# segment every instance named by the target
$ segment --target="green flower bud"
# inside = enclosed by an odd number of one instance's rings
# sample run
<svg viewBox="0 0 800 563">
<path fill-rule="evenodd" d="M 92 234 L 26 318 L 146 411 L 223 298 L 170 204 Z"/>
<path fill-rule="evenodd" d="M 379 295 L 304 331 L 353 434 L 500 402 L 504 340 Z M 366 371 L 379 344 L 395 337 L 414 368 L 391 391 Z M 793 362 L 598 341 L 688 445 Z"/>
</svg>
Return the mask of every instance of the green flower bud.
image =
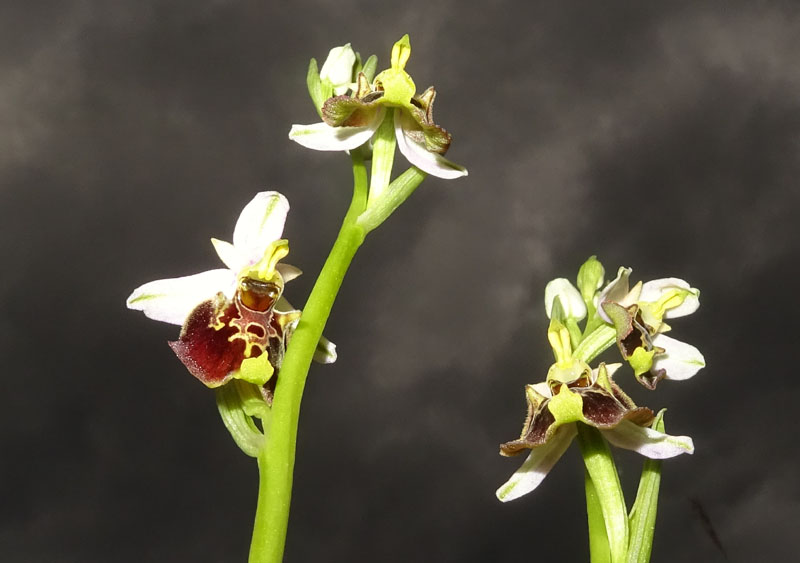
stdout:
<svg viewBox="0 0 800 563">
<path fill-rule="evenodd" d="M 605 270 L 601 263 L 595 256 L 591 256 L 580 268 L 577 278 L 577 285 L 583 299 L 587 303 L 591 303 L 595 294 L 603 286 Z"/>
</svg>

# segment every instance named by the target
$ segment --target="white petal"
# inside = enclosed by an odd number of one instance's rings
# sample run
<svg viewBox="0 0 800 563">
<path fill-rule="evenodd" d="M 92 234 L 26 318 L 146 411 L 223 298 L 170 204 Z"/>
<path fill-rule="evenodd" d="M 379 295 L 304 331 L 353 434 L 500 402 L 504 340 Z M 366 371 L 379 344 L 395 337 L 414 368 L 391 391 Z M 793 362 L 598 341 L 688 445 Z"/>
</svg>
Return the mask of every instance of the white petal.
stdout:
<svg viewBox="0 0 800 563">
<path fill-rule="evenodd" d="M 396 109 L 394 119 L 395 132 L 399 149 L 409 162 L 421 170 L 431 175 L 445 179 L 452 179 L 468 175 L 465 168 L 446 159 L 437 153 L 429 151 L 422 145 L 407 137 L 401 125 L 402 116 L 401 111 Z"/>
<path fill-rule="evenodd" d="M 598 315 L 607 323 L 613 323 L 604 311 L 602 305 L 606 301 L 611 301 L 619 303 L 625 298 L 629 291 L 629 277 L 633 268 L 620 267 L 616 278 L 610 282 L 606 286 L 600 293 L 597 299 L 596 307 Z"/>
<path fill-rule="evenodd" d="M 623 420 L 619 425 L 612 429 L 601 431 L 611 444 L 616 446 L 634 451 L 652 459 L 664 459 L 674 457 L 681 454 L 694 452 L 693 440 L 687 436 L 673 436 L 644 427 L 639 426 L 628 420 Z"/>
<path fill-rule="evenodd" d="M 685 290 L 689 292 L 680 306 L 666 310 L 663 318 L 675 318 L 688 315 L 696 311 L 699 307 L 699 290 L 691 287 L 686 281 L 676 278 L 662 278 L 644 283 L 639 300 L 643 302 L 655 302 L 659 300 L 665 292 L 671 289 L 676 289 Z"/>
<path fill-rule="evenodd" d="M 606 372 L 609 377 L 612 377 L 615 373 L 624 364 L 620 363 L 608 363 L 610 364 L 605 364 Z M 592 371 L 592 382 L 596 381 L 599 373 L 599 368 L 593 368 Z"/>
<path fill-rule="evenodd" d="M 382 107 L 376 114 L 372 122 L 365 126 L 355 127 L 333 127 L 323 122 L 307 125 L 292 125 L 289 135 L 290 139 L 307 148 L 325 151 L 343 151 L 355 149 L 370 140 L 382 121 L 385 111 Z"/>
<path fill-rule="evenodd" d="M 543 481 L 547 474 L 564 453 L 577 433 L 575 424 L 567 424 L 559 428 L 546 444 L 532 449 L 527 459 L 517 471 L 513 474 L 509 480 L 496 491 L 497 498 L 504 502 L 516 499 L 534 490 Z"/>
<path fill-rule="evenodd" d="M 276 264 L 276 268 L 281 275 L 284 282 L 290 281 L 302 275 L 302 270 L 296 267 L 289 264 L 281 263 Z"/>
<path fill-rule="evenodd" d="M 178 325 L 182 325 L 189 314 L 197 305 L 221 292 L 231 299 L 235 290 L 235 274 L 229 269 L 218 269 L 184 277 L 158 280 L 145 284 L 134 290 L 127 300 L 128 308 L 141 311 L 149 318 L 160 321 Z"/>
<path fill-rule="evenodd" d="M 653 345 L 664 349 L 666 353 L 655 355 L 651 372 L 662 369 L 666 370 L 666 378 L 673 380 L 684 380 L 690 378 L 706 365 L 703 355 L 696 347 L 660 333 L 653 337 Z"/>
<path fill-rule="evenodd" d="M 288 312 L 298 310 L 283 296 L 281 296 L 275 306 L 275 310 L 282 312 Z"/>
<path fill-rule="evenodd" d="M 246 264 L 253 264 L 261 260 L 268 245 L 281 238 L 286 217 L 289 210 L 289 204 L 286 198 L 277 191 L 259 192 L 243 209 L 236 224 L 233 237 L 233 244 L 240 259 Z"/>
<path fill-rule="evenodd" d="M 336 345 L 323 336 L 318 343 L 313 356 L 313 360 L 319 363 L 326 364 L 334 363 L 337 359 Z"/>
<path fill-rule="evenodd" d="M 580 293 L 566 278 L 556 278 L 547 284 L 545 290 L 545 305 L 547 317 L 551 318 L 553 303 L 556 297 L 559 297 L 563 309 L 566 317 L 581 321 L 586 315 L 587 311 L 586 306 Z"/>
<path fill-rule="evenodd" d="M 530 385 L 531 388 L 539 394 L 547 398 L 552 398 L 552 392 L 550 386 L 547 382 L 541 382 L 539 383 Z"/>
<path fill-rule="evenodd" d="M 214 248 L 222 262 L 232 271 L 237 272 L 245 265 L 246 261 L 240 255 L 232 244 L 212 237 L 211 241 Z"/>
</svg>

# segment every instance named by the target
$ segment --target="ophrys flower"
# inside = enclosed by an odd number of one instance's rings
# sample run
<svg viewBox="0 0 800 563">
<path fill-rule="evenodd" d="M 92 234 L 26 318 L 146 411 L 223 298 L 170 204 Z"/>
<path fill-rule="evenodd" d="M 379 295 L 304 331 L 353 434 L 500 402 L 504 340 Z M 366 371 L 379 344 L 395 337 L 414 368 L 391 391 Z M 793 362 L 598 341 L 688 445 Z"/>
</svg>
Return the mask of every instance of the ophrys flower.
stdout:
<svg viewBox="0 0 800 563">
<path fill-rule="evenodd" d="M 309 149 L 335 151 L 352 150 L 370 141 L 385 119 L 392 119 L 398 148 L 411 164 L 430 175 L 449 179 L 467 175 L 466 169 L 443 158 L 452 140 L 450 134 L 433 122 L 433 104 L 436 94 L 433 86 L 417 96 L 415 83 L 405 69 L 411 50 L 409 38 L 407 34 L 392 48 L 391 67 L 378 74 L 371 83 L 363 73 L 359 73 L 351 95 L 338 95 L 325 101 L 322 110 L 323 122 L 310 125 L 293 125 L 289 137 Z"/>
<path fill-rule="evenodd" d="M 653 389 L 661 379 L 681 380 L 690 378 L 705 365 L 704 357 L 696 347 L 665 335 L 671 328 L 664 320 L 689 315 L 699 308 L 699 291 L 683 280 L 675 278 L 664 278 L 636 284 L 630 289 L 628 280 L 632 269 L 621 267 L 618 272 L 618 276 L 603 289 L 599 295 L 597 313 L 606 322 L 614 325 L 617 332 L 617 344 L 622 355 L 631 365 L 637 378 L 644 386 Z"/>
<path fill-rule="evenodd" d="M 300 274 L 300 269 L 278 262 L 288 254 L 288 242 L 281 237 L 289 206 L 285 197 L 277 192 L 260 192 L 243 209 L 234 229 L 233 244 L 216 239 L 211 239 L 217 253 L 227 268 L 211 270 L 185 277 L 157 280 L 143 285 L 135 290 L 126 301 L 129 308 L 142 311 L 150 318 L 183 326 L 179 340 L 169 344 L 193 376 L 209 387 L 218 387 L 233 378 L 242 379 L 263 386 L 280 366 L 287 341 L 300 315 L 300 311 L 294 310 L 282 296 L 284 284 Z M 335 346 L 324 341 L 318 356 L 322 361 L 335 361 Z"/>
</svg>

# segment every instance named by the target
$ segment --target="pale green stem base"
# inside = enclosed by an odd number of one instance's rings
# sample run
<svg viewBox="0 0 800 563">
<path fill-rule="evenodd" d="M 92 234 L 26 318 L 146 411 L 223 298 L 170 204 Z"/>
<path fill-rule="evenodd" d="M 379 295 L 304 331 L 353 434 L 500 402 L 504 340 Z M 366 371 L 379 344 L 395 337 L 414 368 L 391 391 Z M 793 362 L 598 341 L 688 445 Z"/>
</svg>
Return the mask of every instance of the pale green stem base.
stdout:
<svg viewBox="0 0 800 563">
<path fill-rule="evenodd" d="M 610 552 L 610 563 L 622 563 L 626 561 L 628 544 L 628 517 L 620 482 L 609 447 L 599 430 L 578 422 L 578 438 L 588 477 L 591 481 L 592 489 L 587 485 L 587 492 L 593 495 L 587 497 L 587 509 L 590 527 L 590 553 L 601 553 L 606 550 L 601 545 L 591 545 L 593 543 L 606 543 Z M 597 524 L 600 517 L 604 521 L 606 538 L 600 537 Z M 599 517 L 596 512 L 599 506 L 601 513 Z M 591 563 L 597 563 L 594 558 Z"/>
<path fill-rule="evenodd" d="M 590 548 L 590 559 L 591 563 L 611 563 L 611 556 L 606 529 L 599 497 L 589 474 L 588 470 L 585 470 L 585 489 L 587 508 L 588 525 Z"/>
</svg>

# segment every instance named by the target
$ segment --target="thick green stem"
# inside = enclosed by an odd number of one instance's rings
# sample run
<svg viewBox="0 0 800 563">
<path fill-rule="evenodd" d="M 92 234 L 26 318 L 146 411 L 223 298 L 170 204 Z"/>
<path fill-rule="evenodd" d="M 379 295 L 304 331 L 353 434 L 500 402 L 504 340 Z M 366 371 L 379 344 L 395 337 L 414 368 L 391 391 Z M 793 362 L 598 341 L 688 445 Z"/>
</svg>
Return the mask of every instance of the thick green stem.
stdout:
<svg viewBox="0 0 800 563">
<path fill-rule="evenodd" d="M 597 429 L 578 422 L 578 439 L 586 468 L 602 511 L 612 563 L 622 563 L 626 561 L 628 544 L 628 522 L 627 511 L 620 483 L 611 452 L 605 440 Z M 591 547 L 592 553 L 601 548 Z M 590 507 L 591 499 L 587 499 L 587 507 Z M 590 541 L 596 536 L 590 535 Z"/>
<path fill-rule="evenodd" d="M 353 151 L 353 165 L 355 186 L 353 199 L 338 236 L 309 297 L 285 355 L 277 383 L 272 407 L 271 426 L 266 446 L 258 455 L 259 479 L 259 494 L 249 559 L 250 563 L 277 563 L 282 562 L 289 516 L 300 406 L 306 379 L 312 358 L 345 274 L 365 235 L 364 230 L 354 220 L 364 210 L 367 195 L 366 172 L 363 161 L 357 151 Z"/>
<path fill-rule="evenodd" d="M 590 549 L 590 559 L 591 563 L 611 563 L 611 556 L 602 509 L 598 495 L 587 469 L 585 471 L 585 489 L 587 509 L 588 525 Z"/>
</svg>

